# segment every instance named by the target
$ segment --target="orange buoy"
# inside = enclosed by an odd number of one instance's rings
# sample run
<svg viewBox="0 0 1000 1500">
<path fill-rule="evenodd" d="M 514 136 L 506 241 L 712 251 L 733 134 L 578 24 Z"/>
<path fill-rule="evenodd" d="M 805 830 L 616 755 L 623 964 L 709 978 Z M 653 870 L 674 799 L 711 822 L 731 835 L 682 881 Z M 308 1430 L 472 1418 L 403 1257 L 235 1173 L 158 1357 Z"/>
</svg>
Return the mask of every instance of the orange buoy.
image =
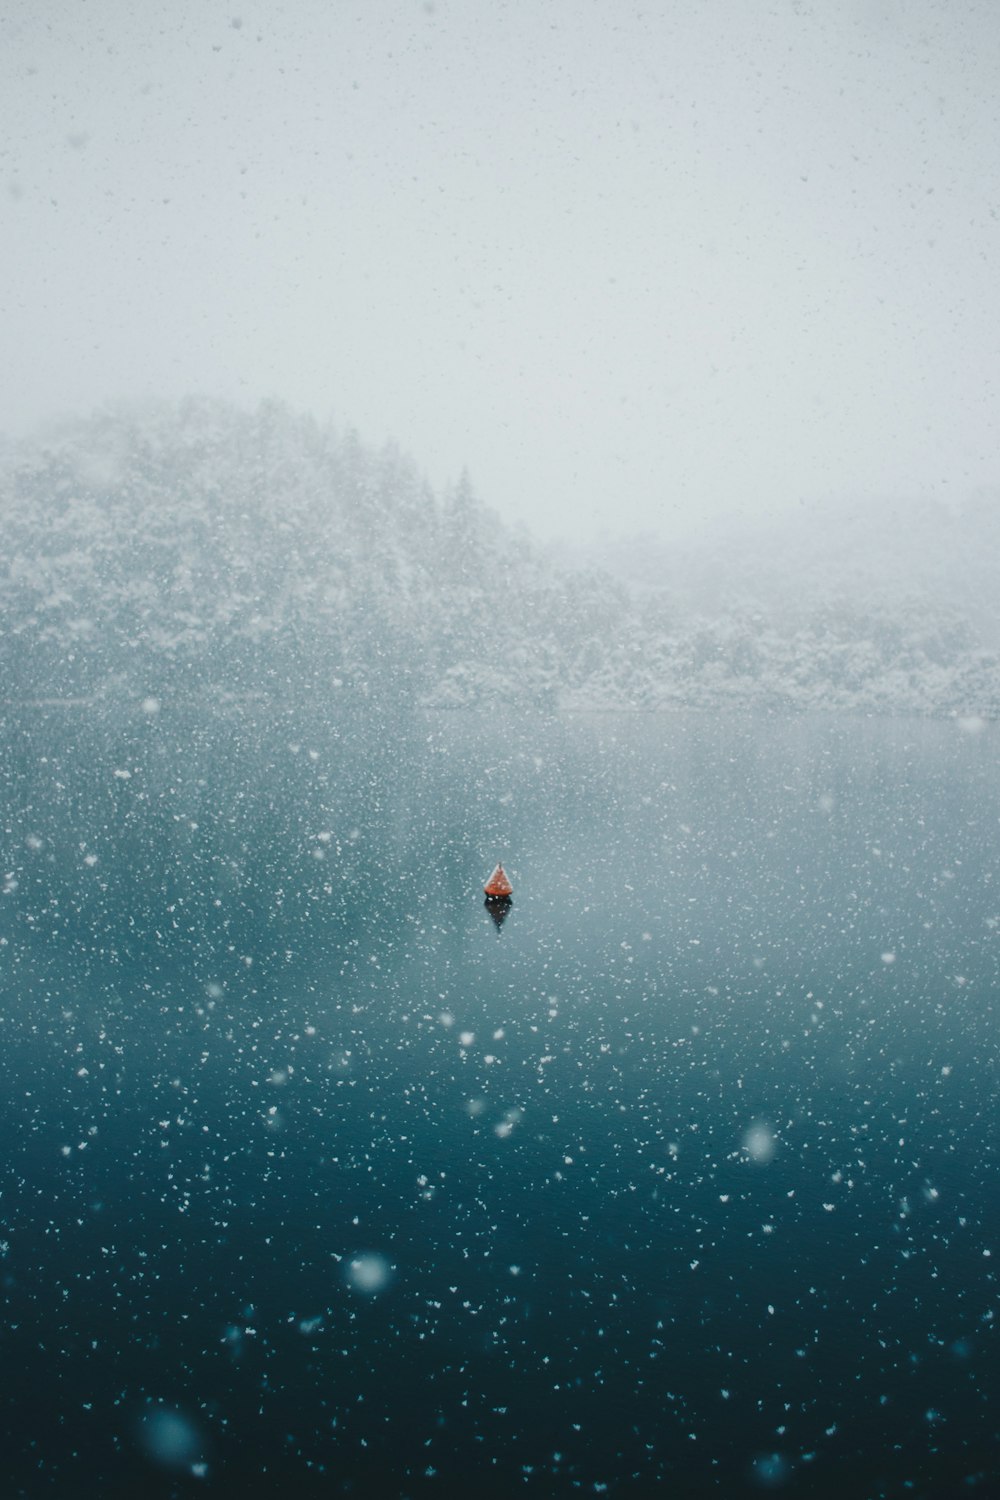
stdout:
<svg viewBox="0 0 1000 1500">
<path fill-rule="evenodd" d="M 495 900 L 510 900 L 513 888 L 501 864 L 498 863 L 484 887 L 486 897 Z"/>
</svg>

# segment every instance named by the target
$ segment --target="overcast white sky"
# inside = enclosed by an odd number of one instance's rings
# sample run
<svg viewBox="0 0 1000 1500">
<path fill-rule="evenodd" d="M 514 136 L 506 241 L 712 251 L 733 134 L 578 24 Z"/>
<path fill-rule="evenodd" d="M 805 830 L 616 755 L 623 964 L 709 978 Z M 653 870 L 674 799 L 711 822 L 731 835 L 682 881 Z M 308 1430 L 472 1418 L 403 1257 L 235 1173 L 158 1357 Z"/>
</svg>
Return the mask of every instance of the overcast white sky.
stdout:
<svg viewBox="0 0 1000 1500">
<path fill-rule="evenodd" d="M 205 392 L 252 400 L 269 394 L 358 428 L 370 442 L 395 436 L 438 485 L 468 464 L 481 496 L 539 532 L 674 529 L 694 516 L 838 495 L 957 496 L 1000 482 L 1000 7 L 992 0 L 653 0 L 649 5 L 591 0 L 267 0 L 0 0 L 0 429 L 15 433 L 42 417 L 124 395 Z"/>
</svg>

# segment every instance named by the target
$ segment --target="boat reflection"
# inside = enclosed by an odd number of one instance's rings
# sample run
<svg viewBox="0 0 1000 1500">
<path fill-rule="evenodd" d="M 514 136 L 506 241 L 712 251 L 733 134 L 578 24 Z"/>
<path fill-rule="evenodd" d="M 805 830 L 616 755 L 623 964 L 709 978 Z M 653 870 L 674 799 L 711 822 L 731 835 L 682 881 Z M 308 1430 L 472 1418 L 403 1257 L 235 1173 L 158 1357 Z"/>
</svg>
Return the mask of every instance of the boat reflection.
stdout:
<svg viewBox="0 0 1000 1500">
<path fill-rule="evenodd" d="M 484 901 L 484 905 L 498 931 L 502 929 L 512 907 L 512 899 L 508 896 L 487 896 Z"/>
</svg>

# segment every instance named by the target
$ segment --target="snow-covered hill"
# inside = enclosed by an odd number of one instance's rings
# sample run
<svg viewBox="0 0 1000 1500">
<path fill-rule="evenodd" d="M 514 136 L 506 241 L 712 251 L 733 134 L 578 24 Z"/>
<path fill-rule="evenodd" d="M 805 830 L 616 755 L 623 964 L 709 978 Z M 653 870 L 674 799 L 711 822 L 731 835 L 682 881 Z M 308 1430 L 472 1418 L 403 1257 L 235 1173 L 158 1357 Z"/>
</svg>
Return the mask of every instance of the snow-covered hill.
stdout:
<svg viewBox="0 0 1000 1500">
<path fill-rule="evenodd" d="M 739 706 L 994 715 L 1000 711 L 1000 668 L 997 660 L 998 520 L 990 502 L 957 514 L 927 507 L 802 517 L 770 535 L 723 533 L 672 550 L 652 541 L 603 547 L 599 555 L 558 565 L 480 505 L 466 477 L 439 497 L 397 449 L 370 451 L 356 438 L 270 403 L 253 412 L 194 398 L 178 405 L 104 412 L 0 453 L 0 503 L 4 540 L 0 590 L 0 698 L 14 700 L 102 695 L 345 694 L 386 702 L 456 707 L 497 700 L 553 707 Z"/>
</svg>

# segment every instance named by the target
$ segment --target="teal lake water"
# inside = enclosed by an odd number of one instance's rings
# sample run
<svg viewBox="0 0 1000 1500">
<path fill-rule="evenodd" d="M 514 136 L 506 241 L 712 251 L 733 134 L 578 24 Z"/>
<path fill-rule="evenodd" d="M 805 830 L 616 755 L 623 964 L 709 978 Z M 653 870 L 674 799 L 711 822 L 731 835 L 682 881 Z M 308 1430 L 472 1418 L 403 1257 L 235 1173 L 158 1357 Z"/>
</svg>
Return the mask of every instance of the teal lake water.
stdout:
<svg viewBox="0 0 1000 1500">
<path fill-rule="evenodd" d="M 976 724 L 697 716 L 380 716 L 228 705 L 197 711 L 150 704 L 127 712 L 77 706 L 5 711 L 2 779 L 0 1276 L 5 1350 L 0 1390 L 6 1493 L 19 1496 L 356 1495 L 951 1496 L 1000 1493 L 998 1007 L 1000 776 L 995 728 Z M 482 882 L 501 858 L 515 885 L 502 925 L 483 904 Z"/>
</svg>

